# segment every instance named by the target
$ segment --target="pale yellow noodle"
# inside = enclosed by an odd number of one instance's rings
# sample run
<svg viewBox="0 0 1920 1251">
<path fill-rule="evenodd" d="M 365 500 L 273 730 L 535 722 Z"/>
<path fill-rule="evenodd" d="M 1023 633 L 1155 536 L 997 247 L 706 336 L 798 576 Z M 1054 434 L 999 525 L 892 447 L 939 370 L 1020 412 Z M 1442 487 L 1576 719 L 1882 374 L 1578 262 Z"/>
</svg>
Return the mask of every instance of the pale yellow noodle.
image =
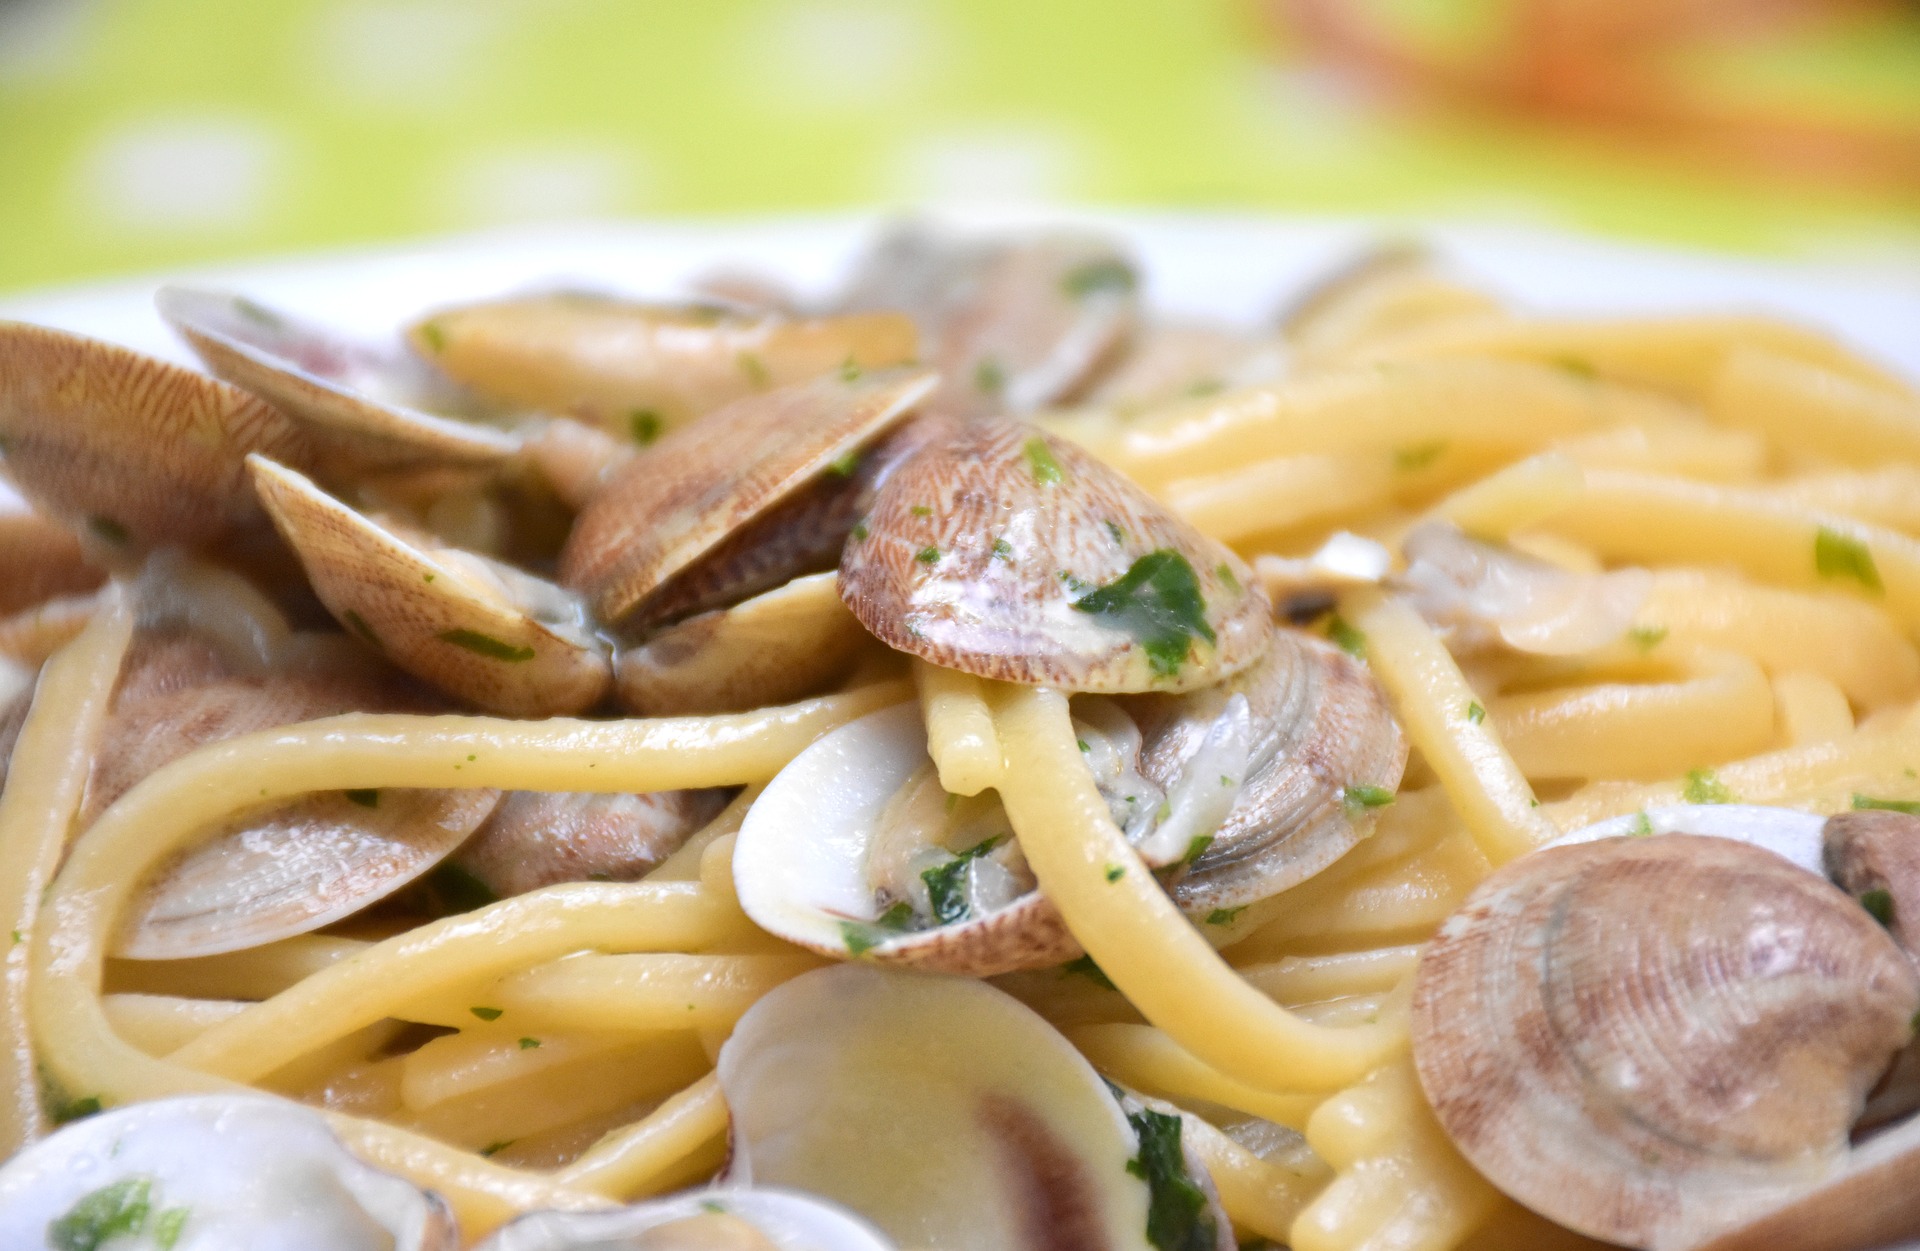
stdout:
<svg viewBox="0 0 1920 1251">
<path fill-rule="evenodd" d="M 942 788 L 950 794 L 973 796 L 993 785 L 1001 770 L 1001 753 L 981 679 L 957 670 L 931 665 L 916 659 L 913 663 L 913 676 L 928 734 L 930 754 L 938 770 Z"/>
<path fill-rule="evenodd" d="M 1183 1118 L 1182 1142 L 1202 1163 L 1219 1192 L 1221 1203 L 1235 1225 L 1256 1235 L 1277 1242 L 1283 1242 L 1299 1213 L 1328 1179 L 1324 1168 L 1298 1173 L 1282 1164 L 1265 1160 L 1200 1118 L 1189 1115 Z"/>
<path fill-rule="evenodd" d="M 1236 960 L 1271 960 L 1309 941 L 1322 949 L 1395 944 L 1428 936 L 1489 871 L 1488 861 L 1474 841 L 1463 833 L 1455 833 L 1420 853 L 1341 882 L 1323 885 L 1313 878 L 1286 893 L 1280 914 L 1235 948 Z"/>
<path fill-rule="evenodd" d="M 1855 728 L 1852 712 L 1845 694 L 1835 684 L 1819 674 L 1801 671 L 1778 674 L 1772 681 L 1778 738 L 1783 746 L 1840 741 L 1851 735 Z"/>
<path fill-rule="evenodd" d="M 156 994 L 121 993 L 104 995 L 102 1001 L 103 1011 L 117 1033 L 131 1044 L 152 1055 L 163 1055 L 202 1033 L 208 1028 L 245 1010 L 247 1003 L 231 1000 L 186 998 Z"/>
<path fill-rule="evenodd" d="M 1304 1130 L 1307 1119 L 1325 1096 L 1314 1094 L 1282 1094 L 1257 1089 L 1223 1075 L 1192 1056 L 1160 1030 L 1148 1025 L 1101 1024 L 1084 1026 L 1066 1031 L 1066 1036 L 1093 1065 L 1119 1084 L 1167 1099 L 1205 1101 L 1298 1130 Z"/>
<path fill-rule="evenodd" d="M 1241 980 L 1180 914 L 1114 824 L 1080 757 L 1063 695 L 1044 688 L 1005 688 L 997 694 L 995 723 L 1008 762 L 999 791 L 1033 872 L 1087 952 L 1141 1012 L 1197 1058 L 1229 1077 L 1266 1091 L 1323 1090 L 1349 1082 L 1372 1068 L 1397 1043 L 1394 1031 L 1376 1025 L 1343 1030 L 1317 1027 L 1280 1007 Z"/>
<path fill-rule="evenodd" d="M 590 1056 L 601 1055 L 635 1047 L 636 1039 L 630 1035 L 568 1031 L 545 1031 L 537 1048 L 522 1047 L 514 1027 L 484 1028 L 475 1028 L 435 1038 L 401 1057 L 400 1104 L 415 1112 Z"/>
<path fill-rule="evenodd" d="M 302 980 L 371 946 L 369 942 L 330 935 L 299 935 L 257 947 L 206 957 L 159 961 L 110 959 L 106 965 L 105 986 L 108 991 L 184 996 L 211 999 L 260 1000 L 270 998 Z"/>
<path fill-rule="evenodd" d="M 1285 957 L 1273 962 L 1240 965 L 1239 972 L 1252 984 L 1281 1003 L 1296 1004 L 1326 1000 L 1342 996 L 1390 989 L 1411 975 L 1420 951 L 1419 943 L 1316 955 Z"/>
<path fill-rule="evenodd" d="M 717 1077 L 709 1075 L 690 1085 L 639 1122 L 610 1134 L 556 1174 L 557 1180 L 571 1187 L 611 1197 L 630 1198 L 657 1192 L 673 1174 L 680 1162 L 725 1134 L 729 1118 Z"/>
<path fill-rule="evenodd" d="M 1763 438 L 1746 431 L 1717 429 L 1701 425 L 1676 423 L 1650 426 L 1624 426 L 1572 438 L 1555 444 L 1551 450 L 1584 467 L 1660 472 L 1710 481 L 1749 482 L 1758 479 L 1766 468 L 1769 450 Z"/>
<path fill-rule="evenodd" d="M 14 748 L 0 805 L 0 907 L 11 933 L 5 938 L 4 981 L 0 981 L 0 1020 L 6 1032 L 0 1067 L 0 1158 L 5 1158 L 45 1132 L 46 1124 L 29 1023 L 30 948 L 43 895 L 60 862 L 81 800 L 123 655 L 131 636 L 133 616 L 122 592 L 111 592 L 78 636 L 47 662 L 40 676 L 31 709 Z"/>
<path fill-rule="evenodd" d="M 655 954 L 580 955 L 508 975 L 484 994 L 508 1013 L 501 1019 L 523 1022 L 529 1028 L 639 1032 L 731 1026 L 762 994 L 826 961 L 810 954 L 699 955 L 676 950 L 684 944 L 667 940 L 675 950 Z"/>
<path fill-rule="evenodd" d="M 1863 470 L 1816 473 L 1778 481 L 1773 488 L 1781 497 L 1819 511 L 1839 513 L 1912 534 L 1920 534 L 1920 468 L 1902 463 Z"/>
<path fill-rule="evenodd" d="M 1209 534 L 1230 542 L 1267 531 L 1364 512 L 1392 498 L 1395 476 L 1387 457 L 1379 454 L 1337 453 L 1296 455 L 1263 460 L 1208 475 L 1176 479 L 1159 488 L 1158 494 L 1172 509 Z"/>
<path fill-rule="evenodd" d="M 1920 462 L 1920 398 L 1863 381 L 1829 367 L 1747 347 L 1731 354 L 1713 384 L 1708 406 L 1716 422 L 1760 432 L 1781 447 L 1864 468 L 1874 468 L 1892 461 Z"/>
</svg>

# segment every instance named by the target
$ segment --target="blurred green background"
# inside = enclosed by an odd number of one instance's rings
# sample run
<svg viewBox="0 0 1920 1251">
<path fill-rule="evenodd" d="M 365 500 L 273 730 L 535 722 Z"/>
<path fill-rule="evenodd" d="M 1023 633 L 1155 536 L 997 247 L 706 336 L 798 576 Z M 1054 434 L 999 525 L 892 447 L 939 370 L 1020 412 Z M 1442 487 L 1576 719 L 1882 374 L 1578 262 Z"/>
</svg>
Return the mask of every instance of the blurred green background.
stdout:
<svg viewBox="0 0 1920 1251">
<path fill-rule="evenodd" d="M 1636 139 L 1675 131 L 1658 111 L 1638 129 L 1568 123 L 1563 91 L 1544 110 L 1448 77 L 1448 67 L 1487 66 L 1512 42 L 1517 0 L 1355 0 L 1294 4 L 1236 0 L 0 0 L 0 289 L 183 263 L 543 220 L 791 211 L 908 204 L 1074 202 L 1556 222 L 1619 234 L 1728 249 L 1920 256 L 1920 7 L 1844 3 L 1792 21 L 1728 24 L 1656 48 L 1662 82 L 1684 84 L 1687 108 L 1783 124 L 1713 132 L 1686 150 Z M 1352 19 L 1378 39 L 1356 55 L 1333 27 Z M 1870 138 L 1855 159 L 1826 160 L 1835 135 Z M 1570 82 L 1588 70 L 1550 69 Z"/>
</svg>

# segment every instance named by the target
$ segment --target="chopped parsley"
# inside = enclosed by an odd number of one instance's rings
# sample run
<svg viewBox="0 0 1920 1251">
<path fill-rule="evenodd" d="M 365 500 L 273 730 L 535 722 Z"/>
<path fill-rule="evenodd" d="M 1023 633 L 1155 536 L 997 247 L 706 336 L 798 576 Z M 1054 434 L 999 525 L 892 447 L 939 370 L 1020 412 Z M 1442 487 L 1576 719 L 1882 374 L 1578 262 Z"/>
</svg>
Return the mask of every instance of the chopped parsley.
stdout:
<svg viewBox="0 0 1920 1251">
<path fill-rule="evenodd" d="M 1366 784 L 1344 786 L 1341 799 L 1350 812 L 1385 806 L 1394 802 L 1395 795 L 1393 791 L 1381 786 Z"/>
<path fill-rule="evenodd" d="M 1118 989 L 1089 954 L 1083 956 L 1059 966 L 1064 974 L 1082 976 L 1109 991 Z"/>
<path fill-rule="evenodd" d="M 1006 383 L 1006 377 L 1002 367 L 994 358 L 982 358 L 975 367 L 974 382 L 977 389 L 985 394 L 998 396 L 1003 390 Z"/>
<path fill-rule="evenodd" d="M 483 633 L 462 628 L 455 628 L 438 633 L 437 637 L 442 641 L 465 649 L 487 658 L 510 663 L 518 663 L 533 659 L 536 653 L 532 646 L 516 646 Z"/>
<path fill-rule="evenodd" d="M 862 369 L 850 355 L 840 368 L 840 377 L 842 381 L 849 383 L 857 381 L 862 375 Z"/>
<path fill-rule="evenodd" d="M 1635 815 L 1636 817 L 1629 835 L 1633 837 L 1651 837 L 1654 833 L 1654 829 L 1649 816 L 1644 810 Z"/>
<path fill-rule="evenodd" d="M 418 332 L 421 341 L 434 353 L 442 352 L 447 344 L 443 328 L 437 321 L 428 321 L 420 325 Z"/>
<path fill-rule="evenodd" d="M 185 1226 L 190 1210 L 185 1207 L 175 1207 L 161 1212 L 155 1221 L 152 1232 L 158 1251 L 171 1251 L 176 1245 Z"/>
<path fill-rule="evenodd" d="M 916 504 L 909 507 L 909 510 L 912 516 L 923 518 L 932 516 L 932 507 L 926 505 Z"/>
<path fill-rule="evenodd" d="M 380 791 L 376 788 L 347 789 L 342 793 L 346 799 L 360 806 L 375 810 L 379 806 Z"/>
<path fill-rule="evenodd" d="M 920 563 L 931 565 L 939 561 L 941 554 L 938 548 L 930 545 L 917 552 L 914 558 Z"/>
<path fill-rule="evenodd" d="M 1217 637 L 1205 617 L 1205 605 L 1192 564 L 1172 549 L 1161 548 L 1137 559 L 1119 579 L 1094 589 L 1071 602 L 1077 611 L 1113 618 L 1113 624 L 1133 634 L 1141 642 L 1155 675 L 1172 676 L 1187 659 L 1196 635 L 1212 644 Z"/>
<path fill-rule="evenodd" d="M 1196 836 L 1191 839 L 1185 853 L 1176 864 L 1190 864 L 1194 862 L 1204 854 L 1214 840 L 1214 835 L 1210 833 Z"/>
<path fill-rule="evenodd" d="M 481 1006 L 472 1006 L 469 1010 L 471 1014 L 482 1021 L 491 1022 L 500 1018 L 503 1014 L 503 1009 L 497 1007 Z"/>
<path fill-rule="evenodd" d="M 356 611 L 349 609 L 342 614 L 343 621 L 367 642 L 377 647 L 381 646 L 380 639 L 363 617 Z"/>
<path fill-rule="evenodd" d="M 1132 267 L 1118 258 L 1101 258 L 1084 263 L 1067 272 L 1062 279 L 1062 290 L 1074 299 L 1083 299 L 1093 294 L 1106 293 L 1125 294 L 1133 291 L 1137 285 L 1137 277 Z"/>
<path fill-rule="evenodd" d="M 1466 719 L 1471 723 L 1477 725 L 1484 723 L 1486 713 L 1484 707 L 1476 701 L 1469 703 L 1466 712 Z"/>
<path fill-rule="evenodd" d="M 1124 545 L 1126 541 L 1126 536 L 1122 527 L 1115 521 L 1107 520 L 1104 524 L 1113 542 L 1117 545 Z"/>
<path fill-rule="evenodd" d="M 1396 469 L 1405 472 L 1417 471 L 1428 467 L 1443 455 L 1449 446 L 1447 440 L 1437 440 L 1395 450 L 1393 454 L 1393 462 Z"/>
<path fill-rule="evenodd" d="M 1003 538 L 995 538 L 991 544 L 991 552 L 993 557 L 999 559 L 1010 559 L 1013 551 L 1012 545 Z"/>
<path fill-rule="evenodd" d="M 11 931 L 12 944 L 17 945 L 24 941 L 24 935 L 18 928 Z"/>
<path fill-rule="evenodd" d="M 480 1155 L 490 1158 L 513 1145 L 515 1140 L 501 1140 L 489 1144 L 481 1150 Z"/>
<path fill-rule="evenodd" d="M 1366 654 L 1366 639 L 1363 633 L 1349 624 L 1336 613 L 1328 619 L 1327 636 L 1331 642 L 1355 658 L 1364 658 Z"/>
<path fill-rule="evenodd" d="M 875 924 L 886 929 L 903 932 L 913 928 L 914 914 L 910 904 L 903 900 L 892 905 L 876 919 Z"/>
<path fill-rule="evenodd" d="M 1091 749 L 1090 746 L 1085 739 L 1076 739 L 1076 743 L 1079 751 L 1083 753 L 1090 753 Z"/>
<path fill-rule="evenodd" d="M 1686 802 L 1696 804 L 1725 804 L 1734 802 L 1734 795 L 1711 769 L 1696 769 L 1688 772 L 1683 797 Z"/>
<path fill-rule="evenodd" d="M 100 1113 L 103 1109 L 102 1100 L 97 1096 L 85 1096 L 73 1099 L 57 1098 L 51 1101 L 48 1111 L 49 1118 L 57 1125 L 65 1125 Z"/>
<path fill-rule="evenodd" d="M 1882 593 L 1884 588 L 1870 549 L 1864 541 L 1822 525 L 1816 533 L 1814 548 L 1815 567 L 1821 578 L 1851 578 L 1876 594 Z"/>
<path fill-rule="evenodd" d="M 1627 638 L 1634 647 L 1643 654 L 1649 652 L 1666 638 L 1669 632 L 1667 626 L 1637 626 L 1628 631 Z"/>
<path fill-rule="evenodd" d="M 458 864 L 444 862 L 427 878 L 427 888 L 436 912 L 448 915 L 468 912 L 498 902 L 499 896 L 482 879 Z"/>
<path fill-rule="evenodd" d="M 874 924 L 860 921 L 842 920 L 838 924 L 844 944 L 850 955 L 857 957 L 889 940 L 891 936 Z"/>
<path fill-rule="evenodd" d="M 47 1228 L 48 1244 L 55 1251 L 96 1251 L 115 1237 L 139 1235 L 144 1231 L 151 1211 L 150 1196 L 152 1184 L 149 1179 L 136 1177 L 109 1184 L 85 1195 L 64 1215 L 51 1222 Z"/>
<path fill-rule="evenodd" d="M 1109 883 L 1116 883 L 1125 875 L 1125 868 L 1121 866 L 1108 864 L 1104 872 L 1105 880 Z"/>
<path fill-rule="evenodd" d="M 768 369 L 762 360 L 754 354 L 742 351 L 738 354 L 737 362 L 741 371 L 751 385 L 757 389 L 765 388 L 770 380 Z"/>
<path fill-rule="evenodd" d="M 90 515 L 86 520 L 89 529 L 100 538 L 115 545 L 124 545 L 130 540 L 129 532 L 123 524 L 110 517 L 102 515 Z"/>
<path fill-rule="evenodd" d="M 954 859 L 946 863 L 923 871 L 920 876 L 928 891 L 931 910 L 940 924 L 950 924 L 966 919 L 972 910 L 965 891 L 966 864 L 989 853 L 1001 841 L 996 835 L 956 854 Z"/>
<path fill-rule="evenodd" d="M 1043 485 L 1054 485 L 1064 481 L 1064 472 L 1052 450 L 1041 436 L 1036 435 L 1025 442 L 1022 452 L 1036 481 Z"/>
<path fill-rule="evenodd" d="M 1855 810 L 1879 810 L 1899 812 L 1904 814 L 1920 816 L 1920 802 L 1912 801 L 1877 799 L 1858 793 L 1853 793 L 1850 806 Z"/>
<path fill-rule="evenodd" d="M 856 448 L 845 453 L 838 457 L 829 464 L 826 471 L 830 475 L 841 478 L 851 478 L 857 469 L 863 454 L 861 450 Z"/>
<path fill-rule="evenodd" d="M 542 1045 L 541 1040 L 531 1037 L 522 1037 L 518 1039 L 518 1045 L 521 1050 L 536 1049 Z"/>
<path fill-rule="evenodd" d="M 1242 589 L 1241 583 L 1230 566 L 1225 562 L 1221 562 L 1214 570 L 1216 577 L 1230 592 L 1239 593 Z"/>
<path fill-rule="evenodd" d="M 285 321 L 281 316 L 257 302 L 245 297 L 234 297 L 231 301 L 231 308 L 244 318 L 270 330 L 279 330 L 285 328 Z"/>
<path fill-rule="evenodd" d="M 1891 926 L 1894 919 L 1894 902 L 1891 893 L 1884 889 L 1873 889 L 1864 892 L 1857 897 L 1860 905 L 1883 926 Z"/>
<path fill-rule="evenodd" d="M 1224 382 L 1216 378 L 1202 378 L 1190 384 L 1184 391 L 1184 395 L 1191 398 L 1199 398 L 1216 394 L 1224 389 Z"/>
<path fill-rule="evenodd" d="M 1574 377 L 1587 381 L 1597 379 L 1598 371 L 1594 364 L 1582 357 L 1564 355 L 1552 359 L 1549 363 L 1554 367 Z"/>
<path fill-rule="evenodd" d="M 642 446 L 650 445 L 660 436 L 664 427 L 663 419 L 657 411 L 645 409 L 635 409 L 628 414 L 629 428 L 633 441 Z"/>
<path fill-rule="evenodd" d="M 850 537 L 855 541 L 864 541 L 869 535 L 870 531 L 865 521 L 861 520 L 855 523 L 850 532 Z"/>
<path fill-rule="evenodd" d="M 1211 1251 L 1217 1244 L 1219 1231 L 1206 1195 L 1187 1170 L 1181 1143 L 1182 1119 L 1144 1108 L 1126 1115 L 1139 1141 L 1139 1154 L 1126 1165 L 1129 1172 L 1145 1180 L 1149 1191 L 1147 1239 L 1159 1251 Z"/>
<path fill-rule="evenodd" d="M 1207 924 L 1217 926 L 1223 926 L 1231 924 L 1240 914 L 1246 910 L 1247 904 L 1238 907 L 1226 908 L 1217 908 L 1210 911 L 1205 919 Z"/>
</svg>

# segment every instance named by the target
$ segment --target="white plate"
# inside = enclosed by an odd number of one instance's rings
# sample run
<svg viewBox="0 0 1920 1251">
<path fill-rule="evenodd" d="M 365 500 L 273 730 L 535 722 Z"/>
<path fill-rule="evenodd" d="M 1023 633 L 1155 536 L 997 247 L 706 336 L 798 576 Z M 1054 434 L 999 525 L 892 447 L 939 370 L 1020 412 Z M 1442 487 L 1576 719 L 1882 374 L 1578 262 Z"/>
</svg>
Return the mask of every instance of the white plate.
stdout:
<svg viewBox="0 0 1920 1251">
<path fill-rule="evenodd" d="M 408 245 L 192 270 L 0 299 L 0 318 L 40 322 L 106 338 L 187 364 L 193 359 L 152 312 L 151 293 L 167 280 L 226 287 L 362 332 L 385 332 L 424 308 L 559 279 L 633 293 L 671 295 L 689 279 L 722 266 L 766 269 L 809 291 L 825 291 L 879 220 L 869 214 L 699 223 L 640 223 L 513 231 Z M 1519 228 L 1438 227 L 1422 233 L 1468 274 L 1524 307 L 1563 312 L 1765 311 L 1830 330 L 1860 350 L 1920 382 L 1920 291 L 1873 285 L 1854 270 L 1659 250 Z M 1269 315 L 1286 293 L 1380 234 L 1406 234 L 1404 225 L 1215 214 L 1082 213 L 958 220 L 966 225 L 1075 221 L 1125 235 L 1145 263 L 1151 304 L 1168 311 L 1250 322 Z"/>
</svg>

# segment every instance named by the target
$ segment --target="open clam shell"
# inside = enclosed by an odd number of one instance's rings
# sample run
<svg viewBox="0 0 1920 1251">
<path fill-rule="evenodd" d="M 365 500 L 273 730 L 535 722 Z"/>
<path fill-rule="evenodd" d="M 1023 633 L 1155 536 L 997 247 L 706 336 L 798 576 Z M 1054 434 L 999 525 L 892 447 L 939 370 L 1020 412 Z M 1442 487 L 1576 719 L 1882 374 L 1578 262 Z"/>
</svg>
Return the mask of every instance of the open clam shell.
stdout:
<svg viewBox="0 0 1920 1251">
<path fill-rule="evenodd" d="M 442 415 L 469 403 L 447 381 L 417 359 L 397 350 L 380 350 L 235 294 L 165 286 L 156 296 L 157 309 L 216 375 L 261 397 L 300 423 L 325 462 L 356 470 L 396 468 L 419 464 L 494 464 L 514 455 L 520 440 L 502 430 Z"/>
<path fill-rule="evenodd" d="M 100 341 L 32 325 L 0 322 L 0 439 L 10 477 L 41 512 L 93 541 L 106 555 L 128 555 L 161 545 L 197 546 L 259 525 L 262 514 L 246 479 L 245 456 L 258 451 L 293 464 L 310 463 L 310 444 L 285 416 L 261 399 L 215 379 Z"/>
<path fill-rule="evenodd" d="M 1614 838 L 1540 851 L 1503 867 L 1479 887 L 1423 954 L 1412 998 L 1414 1055 L 1422 1086 L 1455 1146 L 1496 1186 L 1537 1212 L 1589 1236 L 1655 1251 L 1691 1247 L 1848 1176 L 1850 1132 L 1871 1086 L 1912 1037 L 1920 977 L 1886 932 L 1854 899 L 1770 852 L 1727 839 L 1674 834 L 1658 838 Z"/>
<path fill-rule="evenodd" d="M 1181 1162 L 1178 1117 L 1133 1121 L 1084 1058 L 1040 1017 L 1005 993 L 972 979 L 904 975 L 854 964 L 804 973 L 766 995 L 743 1017 L 719 1055 L 718 1076 L 732 1115 L 730 1180 L 794 1186 L 846 1205 L 902 1244 L 938 1251 L 1021 1251 L 1063 1247 L 1147 1251 L 1152 1184 L 1198 1185 Z M 1216 1209 L 1203 1205 L 1171 1232 L 1178 1247 L 1231 1247 L 1230 1233 Z"/>
<path fill-rule="evenodd" d="M 1355 845 L 1371 828 L 1375 807 L 1352 800 L 1353 794 L 1393 794 L 1404 770 L 1409 747 L 1384 695 L 1364 666 L 1326 641 L 1299 631 L 1276 628 L 1270 648 L 1260 660 L 1222 684 L 1178 696 L 1146 695 L 1125 701 L 1144 738 L 1142 773 L 1170 795 L 1201 752 L 1206 736 L 1236 694 L 1248 700 L 1251 733 L 1244 777 L 1219 776 L 1217 787 L 1235 791 L 1233 803 L 1203 851 L 1169 890 L 1184 910 L 1194 913 L 1237 907 L 1277 893 L 1322 871 Z"/>
<path fill-rule="evenodd" d="M 1268 645 L 1270 606 L 1239 557 L 1170 514 L 1137 487 L 1077 448 L 1021 422 L 982 420 L 927 446 L 887 478 L 841 560 L 840 593 L 865 627 L 892 648 L 983 677 L 1088 692 L 1182 691 L 1216 683 L 1257 661 Z"/>
<path fill-rule="evenodd" d="M 115 955 L 142 959 L 186 958 L 248 948 L 317 929 L 385 898 L 433 868 L 480 826 L 499 800 L 496 790 L 361 790 L 308 796 L 267 812 L 243 815 L 161 868 L 145 883 L 116 940 Z M 141 778 L 195 747 L 261 729 L 353 710 L 424 708 L 385 676 L 365 664 L 329 665 L 259 676 L 234 675 L 211 646 L 188 634 L 148 634 L 135 640 L 88 787 L 85 819 L 90 819 Z"/>
<path fill-rule="evenodd" d="M 945 415 L 968 416 L 996 412 L 1027 413 L 1073 395 L 1118 355 L 1138 322 L 1137 274 L 1131 260 L 1113 243 L 1093 235 L 1057 232 L 1001 239 L 968 239 L 912 222 L 881 238 L 862 261 L 843 297 L 842 306 L 850 310 L 895 309 L 910 313 L 926 337 L 926 358 L 939 368 L 944 382 L 931 407 Z"/>
<path fill-rule="evenodd" d="M 430 551 L 347 507 L 298 473 L 261 457 L 250 462 L 259 495 L 280 531 L 300 559 L 319 598 L 346 627 L 404 669 L 450 693 L 497 712 L 524 716 L 568 715 L 594 706 L 613 682 L 609 649 L 589 630 L 583 605 L 560 588 L 483 557 L 446 548 Z"/>
<path fill-rule="evenodd" d="M 894 1251 L 894 1244 L 864 1220 L 824 1200 L 795 1191 L 722 1187 L 662 1199 L 604 1212 L 539 1212 L 512 1221 L 477 1246 L 474 1251 Z"/>
<path fill-rule="evenodd" d="M 450 863 L 465 871 L 497 898 L 506 898 L 555 883 L 594 880 L 633 881 L 646 875 L 721 811 L 731 793 L 726 787 L 631 794 L 509 791 L 475 835 L 459 848 Z"/>
<path fill-rule="evenodd" d="M 746 815 L 733 852 L 734 881 L 743 908 L 758 925 L 785 940 L 825 954 L 979 976 L 1058 964 L 1081 953 L 1053 906 L 1035 891 L 979 916 L 925 930 L 901 932 L 886 925 L 866 869 L 874 827 L 893 798 L 927 762 L 926 738 L 916 705 L 906 704 L 871 714 L 822 736 L 776 776 Z"/>
<path fill-rule="evenodd" d="M 642 626 L 663 618 L 654 603 L 680 577 L 745 527 L 774 509 L 899 422 L 933 388 L 935 376 L 923 370 L 900 369 L 875 372 L 840 372 L 739 401 L 638 455 L 615 474 L 578 517 L 560 560 L 561 581 L 586 595 L 602 621 Z"/>
<path fill-rule="evenodd" d="M 615 685 L 623 707 L 650 716 L 729 712 L 787 702 L 818 690 L 846 670 L 870 638 L 838 597 L 832 572 L 805 576 L 728 608 L 699 614 L 662 629 L 615 656 Z"/>
<path fill-rule="evenodd" d="M 452 377 L 481 394 L 506 403 L 572 416 L 644 445 L 671 430 L 735 401 L 851 366 L 862 371 L 903 364 L 916 358 L 918 334 L 910 319 L 889 313 L 797 318 L 714 305 L 660 306 L 582 292 L 559 292 L 506 298 L 437 311 L 410 329 L 413 347 Z"/>
<path fill-rule="evenodd" d="M 241 1095 L 203 1095 L 130 1105 L 75 1122 L 21 1152 L 0 1169 L 0 1244 L 12 1248 L 168 1247 L 173 1251 L 228 1251 L 232 1248 L 300 1248 L 304 1251 L 455 1251 L 461 1243 L 453 1217 L 438 1197 L 359 1161 L 332 1135 L 320 1113 L 283 1100 Z"/>
<path fill-rule="evenodd" d="M 57 597 L 78 596 L 95 590 L 105 581 L 105 571 L 90 561 L 76 534 L 35 512 L 5 481 L 0 479 L 0 616 L 12 616 Z"/>
</svg>

